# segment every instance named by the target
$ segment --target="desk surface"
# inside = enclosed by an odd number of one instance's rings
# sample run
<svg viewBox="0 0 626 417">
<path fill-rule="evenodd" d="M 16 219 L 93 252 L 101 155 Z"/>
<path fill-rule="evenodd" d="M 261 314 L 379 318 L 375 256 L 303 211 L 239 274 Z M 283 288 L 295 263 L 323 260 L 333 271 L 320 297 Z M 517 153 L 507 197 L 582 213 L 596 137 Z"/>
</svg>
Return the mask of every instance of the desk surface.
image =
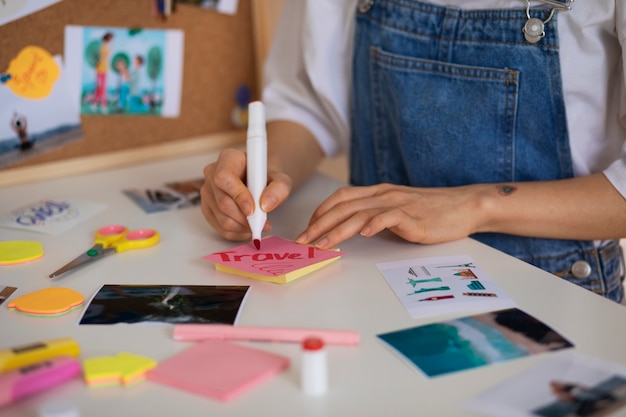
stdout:
<svg viewBox="0 0 626 417">
<path fill-rule="evenodd" d="M 459 403 L 545 358 L 538 355 L 430 380 L 396 357 L 375 335 L 453 317 L 444 316 L 412 320 L 374 265 L 381 262 L 445 255 L 469 255 L 516 301 L 521 309 L 547 323 L 574 343 L 582 353 L 626 364 L 626 309 L 470 239 L 432 246 L 409 244 L 387 233 L 371 238 L 354 237 L 341 245 L 346 257 L 287 285 L 268 283 L 218 272 L 201 256 L 231 247 L 235 244 L 218 238 L 206 223 L 197 207 L 147 215 L 123 194 L 122 190 L 199 177 L 206 162 L 216 157 L 214 153 L 0 189 L 2 212 L 46 198 L 78 199 L 106 204 L 107 209 L 58 236 L 0 228 L 0 240 L 34 240 L 42 242 L 46 255 L 40 260 L 22 265 L 0 267 L 0 285 L 19 287 L 12 297 L 50 286 L 70 287 L 82 293 L 88 301 L 102 284 L 251 285 L 250 293 L 238 320 L 239 325 L 253 325 L 349 329 L 361 332 L 361 344 L 356 347 L 328 346 L 329 393 L 321 398 L 303 396 L 299 386 L 299 346 L 289 344 L 249 342 L 249 345 L 288 356 L 293 365 L 286 371 L 226 404 L 148 381 L 131 388 L 114 387 L 91 389 L 78 379 L 0 410 L 0 416 L 37 416 L 37 407 L 58 397 L 76 402 L 83 416 L 205 416 L 209 415 L 250 416 L 403 416 L 407 415 L 466 416 L 476 415 L 460 409 Z M 77 326 L 82 309 L 57 318 L 28 317 L 8 310 L 5 303 L 0 308 L 0 349 L 57 337 L 74 337 L 81 346 L 83 358 L 127 352 L 163 360 L 185 349 L 191 344 L 172 341 L 172 325 Z M 131 254 L 133 259 L 114 256 L 54 281 L 46 276 L 90 246 L 95 226 L 120 222 L 133 228 L 150 227 L 159 229 L 163 238 L 158 246 Z M 274 226 L 273 234 L 293 240 L 304 227 L 317 204 L 341 183 L 319 174 L 294 194 L 290 202 L 271 215 Z"/>
</svg>

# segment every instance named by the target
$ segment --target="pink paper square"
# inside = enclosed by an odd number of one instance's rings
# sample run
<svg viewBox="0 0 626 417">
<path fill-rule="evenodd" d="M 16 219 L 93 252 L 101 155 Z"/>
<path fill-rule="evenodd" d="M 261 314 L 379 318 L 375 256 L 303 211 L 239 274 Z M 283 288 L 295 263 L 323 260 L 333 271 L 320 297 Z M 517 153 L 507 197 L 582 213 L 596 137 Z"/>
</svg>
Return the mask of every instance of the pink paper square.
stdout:
<svg viewBox="0 0 626 417">
<path fill-rule="evenodd" d="M 147 372 L 147 379 L 222 401 L 228 401 L 273 376 L 289 366 L 289 358 L 258 349 L 220 340 L 206 340 L 195 345 L 174 356 L 159 363 L 157 367 Z"/>
</svg>

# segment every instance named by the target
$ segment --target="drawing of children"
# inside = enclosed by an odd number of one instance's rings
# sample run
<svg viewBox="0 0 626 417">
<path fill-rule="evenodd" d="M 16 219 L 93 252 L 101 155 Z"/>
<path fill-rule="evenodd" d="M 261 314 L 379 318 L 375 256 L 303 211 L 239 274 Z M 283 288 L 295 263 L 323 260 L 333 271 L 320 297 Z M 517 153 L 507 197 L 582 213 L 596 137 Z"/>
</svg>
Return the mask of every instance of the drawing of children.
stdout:
<svg viewBox="0 0 626 417">
<path fill-rule="evenodd" d="M 115 70 L 119 73 L 120 77 L 120 81 L 118 89 L 118 94 L 117 111 L 122 112 L 126 111 L 128 102 L 129 90 L 129 83 L 131 76 L 128 70 L 128 66 L 126 60 L 121 57 L 119 59 L 115 60 L 114 64 Z"/>
<path fill-rule="evenodd" d="M 141 92 L 141 70 L 144 63 L 144 59 L 142 55 L 135 55 L 133 62 L 133 68 L 130 74 L 129 86 L 130 90 L 130 112 L 140 112 L 145 111 L 145 108 Z"/>
<path fill-rule="evenodd" d="M 108 106 L 106 80 L 107 76 L 109 63 L 108 63 L 110 52 L 110 47 L 109 45 L 113 38 L 113 33 L 108 32 L 103 35 L 100 50 L 98 63 L 96 67 L 96 89 L 93 104 L 94 112 L 97 108 L 97 105 L 100 105 L 101 112 L 106 114 L 108 111 Z"/>
</svg>

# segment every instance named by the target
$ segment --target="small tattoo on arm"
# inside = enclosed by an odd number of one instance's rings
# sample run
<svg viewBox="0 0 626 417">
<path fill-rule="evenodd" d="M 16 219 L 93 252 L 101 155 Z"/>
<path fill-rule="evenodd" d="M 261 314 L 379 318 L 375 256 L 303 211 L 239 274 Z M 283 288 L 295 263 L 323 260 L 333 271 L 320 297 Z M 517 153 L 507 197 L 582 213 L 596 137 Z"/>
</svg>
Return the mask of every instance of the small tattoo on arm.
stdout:
<svg viewBox="0 0 626 417">
<path fill-rule="evenodd" d="M 510 185 L 505 185 L 507 184 L 503 185 L 498 185 L 497 188 L 499 194 L 505 196 L 507 196 L 513 193 L 517 190 L 517 187 Z"/>
</svg>

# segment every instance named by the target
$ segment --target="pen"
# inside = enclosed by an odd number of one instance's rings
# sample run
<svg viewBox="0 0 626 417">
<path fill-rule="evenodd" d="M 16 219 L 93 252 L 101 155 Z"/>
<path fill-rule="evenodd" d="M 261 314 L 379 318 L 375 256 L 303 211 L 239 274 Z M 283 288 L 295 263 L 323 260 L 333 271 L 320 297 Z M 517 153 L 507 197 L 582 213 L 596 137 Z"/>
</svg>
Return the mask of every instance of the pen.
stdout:
<svg viewBox="0 0 626 417">
<path fill-rule="evenodd" d="M 174 326 L 174 340 L 181 341 L 200 341 L 209 339 L 228 340 L 258 341 L 277 342 L 285 342 L 300 343 L 304 340 L 311 337 L 316 337 L 322 339 L 326 344 L 347 345 L 358 345 L 360 337 L 358 333 L 353 331 L 339 330 L 307 329 L 294 328 L 262 327 L 239 326 L 215 324 L 179 324 Z"/>
<path fill-rule="evenodd" d="M 265 123 L 265 112 L 263 103 L 259 101 L 255 101 L 248 104 L 248 124 L 246 148 L 247 152 L 247 185 L 254 199 L 254 212 L 247 218 L 252 234 L 253 243 L 257 249 L 260 249 L 261 238 L 261 234 L 266 221 L 267 215 L 260 207 L 260 197 L 267 184 L 267 139 Z"/>
</svg>

